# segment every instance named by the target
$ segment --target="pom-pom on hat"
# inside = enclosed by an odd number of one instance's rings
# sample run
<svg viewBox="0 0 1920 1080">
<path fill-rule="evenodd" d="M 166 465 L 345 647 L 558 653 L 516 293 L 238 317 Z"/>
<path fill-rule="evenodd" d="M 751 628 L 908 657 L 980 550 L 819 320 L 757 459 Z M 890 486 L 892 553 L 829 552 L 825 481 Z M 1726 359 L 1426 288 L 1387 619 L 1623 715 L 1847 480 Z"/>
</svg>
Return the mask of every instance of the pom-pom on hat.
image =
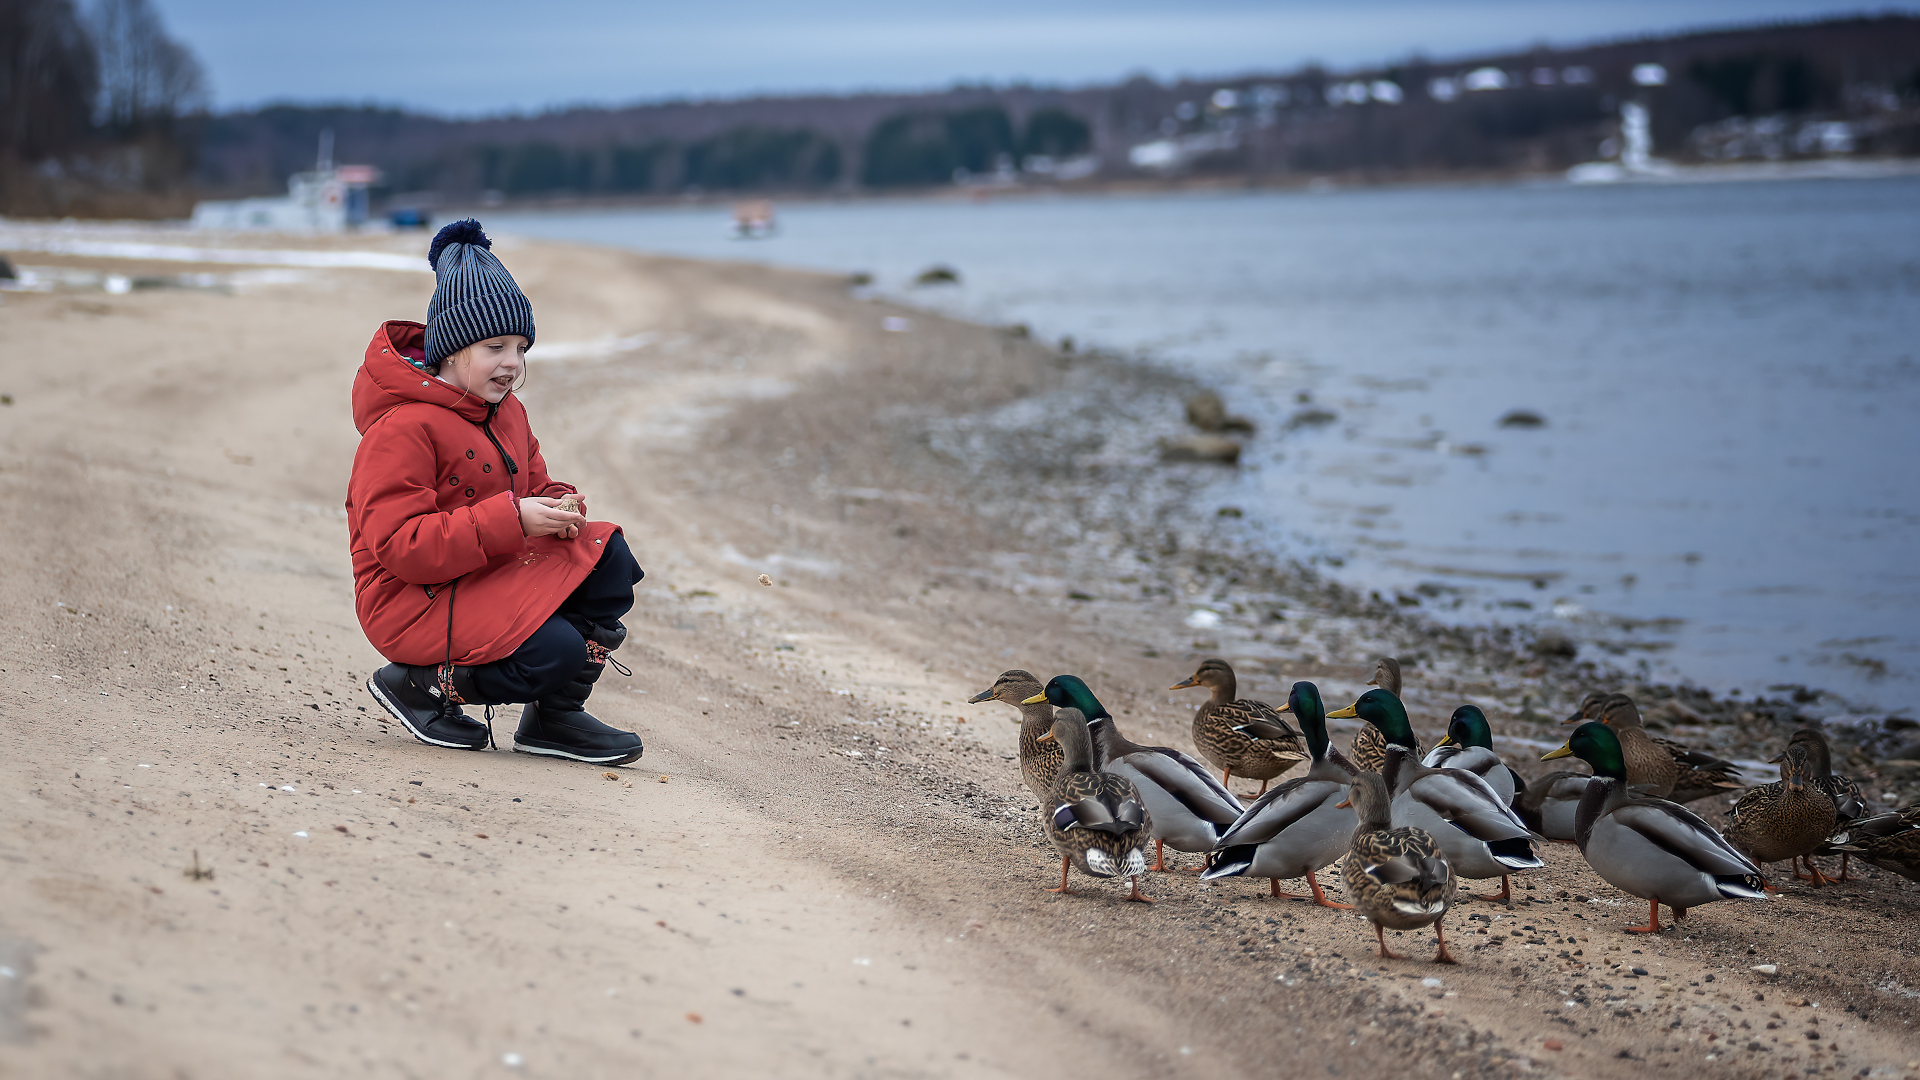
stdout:
<svg viewBox="0 0 1920 1080">
<path fill-rule="evenodd" d="M 416 364 L 434 372 L 446 358 L 476 342 L 511 334 L 523 335 L 531 343 L 536 335 L 531 305 L 504 266 L 491 251 L 491 242 L 476 219 L 465 219 L 441 228 L 429 247 L 428 260 L 438 280 L 427 310 L 424 360 Z"/>
</svg>

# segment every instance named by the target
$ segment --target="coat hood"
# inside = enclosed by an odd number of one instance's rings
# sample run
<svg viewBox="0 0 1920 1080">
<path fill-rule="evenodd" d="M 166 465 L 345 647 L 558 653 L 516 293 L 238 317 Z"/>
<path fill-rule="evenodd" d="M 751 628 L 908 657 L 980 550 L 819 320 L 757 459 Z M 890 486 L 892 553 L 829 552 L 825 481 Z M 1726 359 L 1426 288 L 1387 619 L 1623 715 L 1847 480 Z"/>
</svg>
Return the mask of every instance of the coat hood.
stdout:
<svg viewBox="0 0 1920 1080">
<path fill-rule="evenodd" d="M 424 357 L 425 326 L 421 323 L 395 320 L 383 323 L 370 341 L 354 383 L 352 395 L 353 414 L 357 429 L 363 436 L 378 419 L 397 406 L 419 402 L 447 407 L 472 423 L 484 422 L 493 410 L 485 400 L 442 381 L 412 366 L 408 359 Z"/>
</svg>

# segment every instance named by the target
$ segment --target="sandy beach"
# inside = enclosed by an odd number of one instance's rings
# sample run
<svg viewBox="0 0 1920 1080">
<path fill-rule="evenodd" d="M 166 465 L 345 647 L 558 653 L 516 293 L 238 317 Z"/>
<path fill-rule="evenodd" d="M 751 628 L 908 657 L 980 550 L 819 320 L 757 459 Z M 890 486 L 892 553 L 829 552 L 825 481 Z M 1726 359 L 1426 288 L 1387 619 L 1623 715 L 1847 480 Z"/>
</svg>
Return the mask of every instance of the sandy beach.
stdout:
<svg viewBox="0 0 1920 1080">
<path fill-rule="evenodd" d="M 1250 553 L 1206 494 L 1216 466 L 1160 464 L 1157 442 L 1182 434 L 1185 384 L 1170 375 L 860 298 L 832 276 L 504 239 L 495 247 L 535 304 L 540 333 L 523 395 L 552 473 L 586 492 L 595 517 L 620 522 L 644 568 L 621 677 L 604 680 L 590 707 L 646 739 L 646 756 L 620 770 L 423 746 L 389 723 L 361 686 L 379 660 L 355 624 L 342 500 L 356 440 L 347 393 L 367 338 L 383 318 L 420 318 L 434 279 L 423 271 L 303 268 L 207 287 L 4 294 L 0 301 L 0 431 L 12 558 L 0 565 L 0 792 L 0 1077 L 1001 1076 L 1401 1075 L 1406 1077 L 1920 1075 L 1920 886 L 1856 862 L 1857 883 L 1703 908 L 1652 940 L 1620 932 L 1646 909 L 1592 875 L 1572 846 L 1548 844 L 1510 906 L 1464 900 L 1446 922 L 1462 967 L 1429 966 L 1431 935 L 1390 938 L 1415 960 L 1381 961 L 1360 918 L 1268 896 L 1267 882 L 1150 874 L 1152 906 L 1123 903 L 1124 886 L 1075 878 L 1074 896 L 1047 895 L 1058 868 L 1018 774 L 1013 709 L 964 703 L 1007 668 L 1084 676 L 1135 741 L 1187 749 L 1195 695 L 1164 691 L 1210 654 L 1233 660 L 1245 695 L 1276 702 L 1301 678 L 1341 705 L 1362 689 L 1376 655 L 1402 657 L 1414 727 L 1429 745 L 1460 700 L 1483 704 L 1509 761 L 1532 775 L 1585 690 L 1628 688 L 1664 733 L 1747 762 L 1771 757 L 1800 719 L 1793 701 L 1739 702 L 1629 680 L 1511 630 L 1447 629 Z M 1882 766 L 1904 730 L 1836 733 L 1836 756 L 1881 806 L 1914 799 L 1915 773 Z M 234 266 L 16 251 L 15 263 L 128 275 L 233 274 Z M 418 254 L 425 236 L 288 242 L 282 246 Z M 1729 800 L 1695 805 L 1717 823 Z"/>
</svg>

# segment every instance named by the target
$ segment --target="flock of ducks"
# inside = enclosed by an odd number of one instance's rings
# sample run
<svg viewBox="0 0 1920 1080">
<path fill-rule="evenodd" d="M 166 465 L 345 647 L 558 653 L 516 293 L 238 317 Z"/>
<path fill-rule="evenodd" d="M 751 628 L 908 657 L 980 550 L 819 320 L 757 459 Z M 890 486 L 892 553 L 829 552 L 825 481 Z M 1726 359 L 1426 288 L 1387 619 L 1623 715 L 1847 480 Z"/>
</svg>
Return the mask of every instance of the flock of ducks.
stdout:
<svg viewBox="0 0 1920 1080">
<path fill-rule="evenodd" d="M 1658 933 L 1662 903 L 1679 919 L 1687 909 L 1723 899 L 1763 899 L 1770 891 L 1760 865 L 1790 859 L 1793 875 L 1817 886 L 1845 880 L 1850 857 L 1920 881 L 1920 805 L 1871 817 L 1855 782 L 1832 772 L 1827 742 L 1815 729 L 1798 730 L 1778 758 L 1781 780 L 1745 791 L 1722 832 L 1681 804 L 1743 787 L 1734 764 L 1647 733 L 1637 707 L 1626 694 L 1590 694 L 1566 724 L 1577 725 L 1564 745 L 1542 759 L 1578 758 L 1591 772 L 1561 771 L 1528 781 L 1498 758 L 1485 713 L 1470 703 L 1457 708 L 1437 745 L 1423 754 L 1400 698 L 1401 672 L 1395 659 L 1380 659 L 1369 689 L 1346 708 L 1327 713 L 1314 683 L 1296 682 L 1282 708 L 1239 697 L 1232 666 L 1216 657 L 1170 689 L 1209 689 L 1193 720 L 1193 744 L 1220 775 L 1181 750 L 1132 743 L 1082 678 L 1064 674 L 1044 683 L 1025 670 L 1009 670 L 970 702 L 1002 701 L 1020 710 L 1019 762 L 1023 781 L 1040 801 L 1046 835 L 1062 861 L 1059 893 L 1068 894 L 1073 867 L 1093 878 L 1130 880 L 1129 900 L 1152 903 L 1139 886 L 1144 872 L 1167 870 L 1165 848 L 1207 856 L 1201 878 L 1268 877 L 1272 896 L 1308 899 L 1326 908 L 1357 909 L 1374 927 L 1381 957 L 1390 957 L 1383 931 L 1435 928 L 1438 963 L 1454 963 L 1441 928 L 1462 879 L 1501 880 L 1500 892 L 1475 898 L 1511 902 L 1511 875 L 1543 867 L 1533 845 L 1542 840 L 1574 843 L 1600 878 L 1649 904 L 1649 920 L 1629 932 Z M 1364 720 L 1346 755 L 1330 745 L 1327 719 Z M 1315 873 L 1340 861 L 1347 904 L 1329 899 Z M 1227 785 L 1234 776 L 1261 782 L 1255 801 L 1244 805 Z M 1840 855 L 1840 876 L 1827 878 L 1812 863 L 1814 855 Z M 1280 891 L 1282 879 L 1305 879 L 1310 898 Z M 1304 774 L 1273 783 L 1304 761 Z"/>
</svg>

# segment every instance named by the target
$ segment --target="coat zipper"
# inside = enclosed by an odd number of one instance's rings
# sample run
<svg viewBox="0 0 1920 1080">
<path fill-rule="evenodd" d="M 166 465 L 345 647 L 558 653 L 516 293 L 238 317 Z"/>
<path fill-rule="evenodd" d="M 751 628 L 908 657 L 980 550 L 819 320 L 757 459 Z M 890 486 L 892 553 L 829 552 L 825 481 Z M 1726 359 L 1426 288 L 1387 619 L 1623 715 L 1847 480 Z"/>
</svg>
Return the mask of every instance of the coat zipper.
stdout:
<svg viewBox="0 0 1920 1080">
<path fill-rule="evenodd" d="M 486 419 L 481 422 L 481 428 L 499 453 L 509 474 L 510 478 L 518 473 L 517 465 L 504 448 L 492 431 L 490 425 L 498 406 L 489 404 Z M 513 480 L 509 480 L 510 490 L 513 486 Z"/>
</svg>

